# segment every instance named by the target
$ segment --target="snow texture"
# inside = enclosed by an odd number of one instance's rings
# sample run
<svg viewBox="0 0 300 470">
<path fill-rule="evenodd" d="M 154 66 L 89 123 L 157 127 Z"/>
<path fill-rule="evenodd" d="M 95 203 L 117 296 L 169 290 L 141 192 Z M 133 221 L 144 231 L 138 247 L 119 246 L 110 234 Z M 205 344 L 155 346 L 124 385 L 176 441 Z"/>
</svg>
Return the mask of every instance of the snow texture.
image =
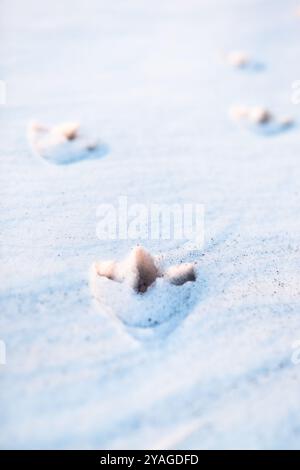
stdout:
<svg viewBox="0 0 300 470">
<path fill-rule="evenodd" d="M 0 365 L 0 448 L 170 448 L 258 448 L 300 448 L 300 365 L 295 347 L 300 341 L 299 220 L 300 143 L 298 123 L 300 107 L 291 103 L 292 83 L 300 77 L 300 19 L 295 13 L 300 4 L 292 0 L 168 0 L 151 2 L 144 0 L 70 0 L 42 2 L 35 0 L 1 0 L 0 79 L 7 81 L 7 105 L 0 108 L 1 224 L 0 340 L 6 344 L 6 365 Z M 94 303 L 88 285 L 89 268 L 94 261 L 105 259 L 122 260 L 135 244 L 130 240 L 100 241 L 96 235 L 98 204 L 116 204 L 119 195 L 127 195 L 130 203 L 205 203 L 205 243 L 201 252 L 188 251 L 178 240 L 143 240 L 146 249 L 165 258 L 167 266 L 184 262 L 197 262 L 197 281 L 180 287 L 169 285 L 177 315 L 149 328 L 131 327 Z M 48 164 L 31 153 L 26 134 L 27 123 L 33 120 L 44 123 L 80 122 L 90 134 L 108 144 L 105 158 L 82 159 L 67 165 Z M 229 119 L 228 111 L 235 103 L 271 109 L 275 116 L 292 115 L 296 124 L 287 131 L 268 135 L 243 130 Z M 219 51 L 242 50 L 265 64 L 258 73 L 220 63 Z M 113 292 L 116 306 L 128 302 L 120 283 Z M 148 308 L 142 296 L 136 298 L 136 315 Z M 194 293 L 187 303 L 183 296 L 192 285 Z"/>
</svg>

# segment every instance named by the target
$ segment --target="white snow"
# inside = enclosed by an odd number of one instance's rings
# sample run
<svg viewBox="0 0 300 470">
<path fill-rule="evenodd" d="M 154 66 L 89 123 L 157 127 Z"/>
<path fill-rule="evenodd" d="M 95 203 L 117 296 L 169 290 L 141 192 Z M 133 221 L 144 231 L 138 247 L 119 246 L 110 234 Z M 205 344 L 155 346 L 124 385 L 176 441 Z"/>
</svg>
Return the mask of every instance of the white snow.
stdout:
<svg viewBox="0 0 300 470">
<path fill-rule="evenodd" d="M 299 78 L 300 24 L 295 12 L 299 2 L 272 0 L 169 0 L 150 2 L 143 0 L 63 0 L 41 1 L 1 0 L 0 79 L 7 83 L 7 105 L 0 108 L 1 224 L 0 340 L 6 343 L 6 365 L 0 365 L 0 448 L 300 448 L 300 367 L 295 346 L 300 341 L 299 216 L 300 146 L 298 121 L 300 107 L 291 104 L 292 83 Z M 190 303 L 176 294 L 178 286 L 169 285 L 178 314 L 156 327 L 129 326 L 94 303 L 88 287 L 88 269 L 95 260 L 124 258 L 135 243 L 129 240 L 101 241 L 96 237 L 97 207 L 100 203 L 116 204 L 119 195 L 127 195 L 130 203 L 205 203 L 205 242 L 202 252 L 188 252 L 179 241 L 142 241 L 148 251 L 171 257 L 170 264 L 197 262 L 197 281 L 179 287 L 184 290 L 194 288 Z M 26 138 L 26 125 L 32 119 L 45 123 L 78 122 L 108 145 L 102 159 L 85 159 L 65 165 L 50 165 L 33 155 Z M 297 124 L 286 132 L 267 136 L 243 131 L 228 118 L 228 110 L 233 103 L 265 107 L 278 116 L 293 115 Z M 220 64 L 219 49 L 245 51 L 265 64 L 258 74 Z M 118 306 L 126 303 L 121 284 L 115 284 L 114 301 Z M 136 315 L 146 312 L 140 295 Z"/>
</svg>

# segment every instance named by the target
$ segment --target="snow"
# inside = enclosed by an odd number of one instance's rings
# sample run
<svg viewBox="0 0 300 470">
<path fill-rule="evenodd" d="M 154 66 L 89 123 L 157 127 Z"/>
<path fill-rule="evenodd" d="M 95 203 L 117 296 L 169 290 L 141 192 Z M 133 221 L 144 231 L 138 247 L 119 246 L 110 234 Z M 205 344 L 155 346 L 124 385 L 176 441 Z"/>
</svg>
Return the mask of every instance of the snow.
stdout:
<svg viewBox="0 0 300 470">
<path fill-rule="evenodd" d="M 1 107 L 0 140 L 1 182 L 1 235 L 0 340 L 6 342 L 6 365 L 0 365 L 0 448 L 207 448 L 300 448 L 300 364 L 292 360 L 300 339 L 299 224 L 299 106 L 291 104 L 292 84 L 299 78 L 300 26 L 296 1 L 260 0 L 167 0 L 149 3 L 145 0 L 85 1 L 1 0 L 0 79 L 7 82 L 7 106 Z M 163 328 L 134 328 L 93 303 L 88 284 L 89 268 L 95 260 L 124 258 L 135 244 L 130 240 L 100 241 L 96 235 L 98 204 L 116 204 L 120 195 L 127 196 L 130 203 L 196 203 L 205 205 L 205 242 L 201 253 L 188 253 L 176 239 L 142 242 L 152 254 L 178 253 L 174 262 L 198 262 L 194 302 L 186 302 L 174 292 L 190 285 L 174 286 L 173 302 L 181 312 L 163 324 Z M 107 152 L 99 159 L 85 159 L 64 165 L 50 164 L 31 152 L 26 135 L 27 123 L 34 119 L 43 123 L 77 122 L 107 145 Z M 277 116 L 292 115 L 297 124 L 286 132 L 266 135 L 240 128 L 228 118 L 228 111 L 234 103 L 269 108 Z M 229 67 L 218 59 L 220 51 L 242 50 L 265 65 L 259 72 Z M 123 304 L 122 283 L 115 292 L 115 303 Z"/>
</svg>

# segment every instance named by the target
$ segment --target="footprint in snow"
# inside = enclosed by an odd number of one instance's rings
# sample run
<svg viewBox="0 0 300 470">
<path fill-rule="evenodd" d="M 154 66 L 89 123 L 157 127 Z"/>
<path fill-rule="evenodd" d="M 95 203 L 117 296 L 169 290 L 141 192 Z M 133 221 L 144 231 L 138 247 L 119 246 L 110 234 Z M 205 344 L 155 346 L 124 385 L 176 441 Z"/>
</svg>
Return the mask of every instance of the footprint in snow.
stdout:
<svg viewBox="0 0 300 470">
<path fill-rule="evenodd" d="M 151 256 L 144 248 L 139 246 L 134 248 L 126 259 L 120 262 L 112 261 L 93 262 L 90 273 L 90 285 L 92 294 L 100 308 L 121 319 L 126 326 L 143 328 L 157 326 L 167 321 L 176 315 L 184 315 L 193 305 L 196 288 L 195 283 L 197 276 L 194 263 L 184 263 L 164 269 L 160 266 L 159 258 Z"/>
<path fill-rule="evenodd" d="M 107 153 L 107 146 L 99 141 L 86 138 L 82 132 L 78 123 L 69 122 L 63 123 L 53 127 L 47 127 L 36 122 L 31 122 L 28 127 L 28 140 L 34 153 L 49 162 L 60 165 L 74 163 L 82 160 L 99 158 L 103 156 Z"/>
<path fill-rule="evenodd" d="M 258 106 L 254 107 L 238 106 L 234 106 L 229 110 L 229 115 L 232 120 L 236 122 L 244 128 L 248 129 L 256 133 L 263 135 L 273 135 L 287 130 L 294 126 L 294 121 L 292 117 L 288 116 L 277 118 L 267 109 L 263 107 Z"/>
<path fill-rule="evenodd" d="M 254 59 L 250 55 L 243 51 L 238 51 L 233 50 L 233 51 L 226 53 L 221 53 L 221 58 L 224 63 L 234 68 L 248 71 L 249 72 L 261 72 L 264 68 L 264 64 Z"/>
</svg>

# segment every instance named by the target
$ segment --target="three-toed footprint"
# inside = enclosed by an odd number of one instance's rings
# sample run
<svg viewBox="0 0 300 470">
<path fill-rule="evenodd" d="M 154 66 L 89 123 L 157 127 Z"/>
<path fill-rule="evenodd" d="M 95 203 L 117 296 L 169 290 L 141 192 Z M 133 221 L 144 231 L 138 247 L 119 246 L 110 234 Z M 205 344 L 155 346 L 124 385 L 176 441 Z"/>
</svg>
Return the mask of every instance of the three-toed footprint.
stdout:
<svg viewBox="0 0 300 470">
<path fill-rule="evenodd" d="M 126 325 L 142 327 L 154 326 L 164 322 L 174 315 L 183 311 L 191 300 L 194 287 L 197 276 L 194 263 L 184 263 L 172 266 L 167 269 L 162 268 L 159 261 L 159 257 L 151 256 L 142 246 L 137 246 L 131 252 L 127 258 L 121 262 L 111 261 L 93 262 L 90 273 L 90 284 L 92 294 L 102 309 L 110 312 L 122 320 Z"/>
<path fill-rule="evenodd" d="M 56 164 L 65 164 L 74 163 L 82 160 L 98 158 L 106 154 L 107 150 L 106 145 L 96 139 L 87 138 L 82 131 L 80 125 L 75 122 L 67 122 L 51 127 L 45 126 L 36 122 L 31 122 L 28 127 L 28 139 L 33 152 L 47 161 Z"/>
</svg>

